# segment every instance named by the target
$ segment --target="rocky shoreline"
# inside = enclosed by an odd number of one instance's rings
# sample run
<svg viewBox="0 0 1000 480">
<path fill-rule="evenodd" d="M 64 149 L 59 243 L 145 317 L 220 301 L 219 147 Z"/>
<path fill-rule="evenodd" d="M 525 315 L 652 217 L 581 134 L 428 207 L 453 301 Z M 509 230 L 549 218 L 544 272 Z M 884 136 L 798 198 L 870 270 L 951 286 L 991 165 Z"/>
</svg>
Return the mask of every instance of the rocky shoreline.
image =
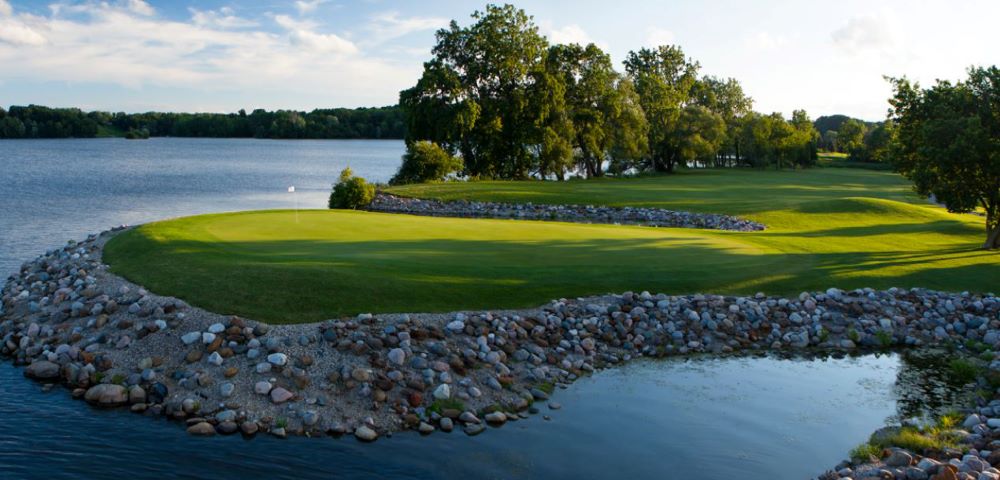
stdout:
<svg viewBox="0 0 1000 480">
<path fill-rule="evenodd" d="M 137 413 L 167 417 L 184 422 L 191 434 L 354 435 L 365 442 L 408 428 L 424 433 L 459 430 L 473 436 L 492 426 L 527 418 L 547 402 L 550 410 L 560 406 L 549 399 L 554 387 L 565 385 L 590 372 L 641 357 L 772 351 L 852 351 L 863 349 L 952 345 L 960 349 L 971 340 L 1000 348 L 1000 299 L 990 294 L 946 293 L 920 289 L 861 290 L 805 293 L 793 298 L 635 293 L 553 301 L 535 310 L 373 315 L 308 324 L 271 326 L 247 319 L 203 311 L 174 298 L 158 296 L 109 272 L 101 259 L 103 245 L 121 228 L 55 249 L 22 266 L 0 291 L 0 354 L 25 367 L 24 376 L 69 387 L 75 396 L 99 407 L 126 407 Z M 820 478 L 999 478 L 990 465 L 1000 464 L 1000 420 L 1000 399 L 970 408 L 961 452 L 941 452 L 933 459 L 902 451 L 884 451 L 884 459 L 864 465 L 843 464 Z M 988 369 L 1000 372 L 1000 361 L 994 360 Z"/>
<path fill-rule="evenodd" d="M 661 227 L 711 229 L 746 232 L 764 230 L 765 226 L 759 223 L 727 215 L 675 211 L 653 208 L 580 205 L 549 205 L 543 204 L 482 202 L 461 200 L 447 201 L 402 197 L 379 191 L 370 205 L 366 209 L 370 211 L 430 216 L 469 218 L 490 218 L 530 220 L 563 221 L 567 222 L 637 225 Z"/>
</svg>

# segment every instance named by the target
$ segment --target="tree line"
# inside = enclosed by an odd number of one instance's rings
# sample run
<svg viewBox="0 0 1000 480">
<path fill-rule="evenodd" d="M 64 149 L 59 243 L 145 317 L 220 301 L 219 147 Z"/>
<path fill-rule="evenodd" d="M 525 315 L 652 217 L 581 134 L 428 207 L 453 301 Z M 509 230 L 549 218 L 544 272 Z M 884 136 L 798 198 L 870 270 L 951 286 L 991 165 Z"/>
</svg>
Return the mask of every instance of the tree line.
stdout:
<svg viewBox="0 0 1000 480">
<path fill-rule="evenodd" d="M 852 161 L 887 163 L 889 142 L 894 123 L 890 120 L 879 122 L 868 122 L 843 115 L 820 116 L 813 124 L 820 133 L 819 149 L 831 152 L 847 153 Z"/>
<path fill-rule="evenodd" d="M 259 108 L 248 113 L 244 110 L 234 113 L 183 113 L 161 112 L 134 113 L 93 111 L 85 112 L 77 108 L 53 108 L 35 105 L 13 106 L 6 110 L 0 107 L 0 138 L 90 138 L 98 136 L 121 136 L 130 134 L 144 136 L 264 138 L 283 139 L 353 139 L 358 138 L 381 139 L 403 139 L 405 125 L 400 107 L 315 109 L 309 112 L 287 110 L 268 111 Z"/>
<path fill-rule="evenodd" d="M 628 52 L 622 72 L 616 70 L 608 54 L 595 45 L 551 45 L 524 11 L 509 5 L 490 5 L 472 15 L 473 25 L 462 27 L 455 21 L 436 33 L 436 44 L 417 84 L 399 94 L 405 118 L 408 153 L 396 182 L 435 180 L 401 173 L 439 172 L 441 168 L 419 168 L 406 162 L 442 162 L 441 153 L 460 158 L 460 173 L 473 178 L 563 178 L 572 174 L 591 177 L 628 172 L 671 172 L 682 166 L 802 167 L 814 164 L 820 137 L 806 111 L 796 110 L 789 120 L 779 113 L 765 114 L 753 111 L 753 102 L 736 79 L 700 75 L 700 64 L 684 54 L 680 46 L 668 45 Z"/>
</svg>

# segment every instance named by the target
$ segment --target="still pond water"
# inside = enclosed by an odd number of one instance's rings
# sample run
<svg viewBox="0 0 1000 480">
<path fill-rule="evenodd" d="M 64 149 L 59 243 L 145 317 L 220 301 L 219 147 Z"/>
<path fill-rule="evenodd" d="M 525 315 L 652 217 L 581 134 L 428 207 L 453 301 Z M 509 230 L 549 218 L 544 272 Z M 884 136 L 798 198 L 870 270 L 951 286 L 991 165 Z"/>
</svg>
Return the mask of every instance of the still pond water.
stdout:
<svg viewBox="0 0 1000 480">
<path fill-rule="evenodd" d="M 189 438 L 178 425 L 118 411 L 97 411 L 71 399 L 62 388 L 45 393 L 39 385 L 22 379 L 20 369 L 0 363 L 0 478 L 347 478 L 377 476 L 391 478 L 688 478 L 805 479 L 840 461 L 848 450 L 891 419 L 927 413 L 926 393 L 934 387 L 934 375 L 896 354 L 847 358 L 780 359 L 772 357 L 642 361 L 593 375 L 555 394 L 564 408 L 499 428 L 471 438 L 459 433 L 430 435 L 399 434 L 367 446 L 351 439 Z M 96 139 L 0 141 L 0 277 L 15 272 L 21 263 L 48 249 L 112 226 L 208 212 L 278 208 L 324 208 L 330 185 L 345 165 L 372 181 L 387 181 L 397 167 L 404 147 L 400 141 L 285 141 L 229 139 L 153 139 L 148 141 Z"/>
</svg>

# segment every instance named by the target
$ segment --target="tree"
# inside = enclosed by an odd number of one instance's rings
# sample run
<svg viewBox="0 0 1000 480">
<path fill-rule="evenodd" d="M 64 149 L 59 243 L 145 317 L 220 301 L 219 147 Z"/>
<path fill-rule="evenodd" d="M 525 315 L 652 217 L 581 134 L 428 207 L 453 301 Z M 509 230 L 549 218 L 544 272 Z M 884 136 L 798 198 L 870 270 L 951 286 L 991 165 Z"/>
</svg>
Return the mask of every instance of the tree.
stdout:
<svg viewBox="0 0 1000 480">
<path fill-rule="evenodd" d="M 792 128 L 792 134 L 787 145 L 788 155 L 793 164 L 799 167 L 809 167 L 815 165 L 818 158 L 818 145 L 820 137 L 819 132 L 815 129 L 814 124 L 805 110 L 794 110 L 790 124 Z"/>
<path fill-rule="evenodd" d="M 328 205 L 330 209 L 355 209 L 362 208 L 369 205 L 373 201 L 375 193 L 375 189 L 374 185 L 368 184 L 363 178 L 353 176 L 352 170 L 348 167 L 341 171 L 338 183 L 334 185 L 330 196 Z"/>
<path fill-rule="evenodd" d="M 454 21 L 436 34 L 437 43 L 432 51 L 434 58 L 425 64 L 423 76 L 415 87 L 401 92 L 400 100 L 411 126 L 416 127 L 408 139 L 435 141 L 447 150 L 461 154 L 467 174 L 477 177 L 504 178 L 524 178 L 530 173 L 534 153 L 528 140 L 542 138 L 538 131 L 540 108 L 531 102 L 537 78 L 548 45 L 529 15 L 510 5 L 499 6 L 489 5 L 484 12 L 475 12 L 472 16 L 476 23 L 468 27 L 461 27 Z"/>
<path fill-rule="evenodd" d="M 689 105 L 683 109 L 678 121 L 678 127 L 670 133 L 673 138 L 671 142 L 678 149 L 676 159 L 682 164 L 687 164 L 692 161 L 709 161 L 713 160 L 725 138 L 725 123 L 721 116 L 705 107 L 698 105 Z"/>
<path fill-rule="evenodd" d="M 864 123 L 856 119 L 850 118 L 843 122 L 837 132 L 837 140 L 840 151 L 849 152 L 862 146 L 867 127 Z"/>
<path fill-rule="evenodd" d="M 609 167 L 611 171 L 620 174 L 632 168 L 637 168 L 639 163 L 648 153 L 648 134 L 649 126 L 641 106 L 641 102 L 631 81 L 627 78 L 621 78 L 616 85 L 616 98 L 613 103 L 612 134 L 613 138 L 612 147 L 609 153 Z"/>
<path fill-rule="evenodd" d="M 402 163 L 396 175 L 390 180 L 390 184 L 397 185 L 411 183 L 419 183 L 440 180 L 462 168 L 461 160 L 456 158 L 436 144 L 428 141 L 417 141 L 407 145 L 407 151 L 403 156 Z"/>
<path fill-rule="evenodd" d="M 850 156 L 851 160 L 863 162 L 884 162 L 888 160 L 889 148 L 893 133 L 894 127 L 892 121 L 882 122 L 877 124 L 866 133 L 862 145 L 850 152 Z"/>
<path fill-rule="evenodd" d="M 692 95 L 696 103 L 707 108 L 721 117 L 725 123 L 726 134 L 718 153 L 717 164 L 721 166 L 727 164 L 731 160 L 738 165 L 741 160 L 741 148 L 739 131 L 742 126 L 742 119 L 752 111 L 753 100 L 745 94 L 739 82 L 735 78 L 722 79 L 712 76 L 705 76 L 693 86 Z"/>
<path fill-rule="evenodd" d="M 629 51 L 625 61 L 626 72 L 634 85 L 648 124 L 649 165 L 652 170 L 658 171 L 673 172 L 676 165 L 682 160 L 681 153 L 683 146 L 678 143 L 680 137 L 676 132 L 683 127 L 680 122 L 682 112 L 691 98 L 692 89 L 697 79 L 698 63 L 686 57 L 679 46 L 661 46 L 655 49 L 644 48 L 637 51 Z"/>
<path fill-rule="evenodd" d="M 970 67 L 967 80 L 954 83 L 939 80 L 932 88 L 924 89 L 906 79 L 889 79 L 895 91 L 890 101 L 890 117 L 896 128 L 890 147 L 890 155 L 897 170 L 912 181 L 916 192 L 924 196 L 933 195 L 952 212 L 970 212 L 981 207 L 985 214 L 986 238 L 982 248 L 1000 249 L 1000 68 Z"/>
</svg>

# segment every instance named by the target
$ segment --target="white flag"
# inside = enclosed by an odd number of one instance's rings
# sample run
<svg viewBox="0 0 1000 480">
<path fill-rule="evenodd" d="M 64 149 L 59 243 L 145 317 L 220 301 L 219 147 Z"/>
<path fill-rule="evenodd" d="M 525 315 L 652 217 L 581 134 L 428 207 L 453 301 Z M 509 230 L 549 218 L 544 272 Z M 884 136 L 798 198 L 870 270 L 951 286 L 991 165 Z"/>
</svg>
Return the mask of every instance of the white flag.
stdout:
<svg viewBox="0 0 1000 480">
<path fill-rule="evenodd" d="M 293 186 L 288 187 L 288 193 L 294 193 L 295 191 L 295 187 Z"/>
</svg>

